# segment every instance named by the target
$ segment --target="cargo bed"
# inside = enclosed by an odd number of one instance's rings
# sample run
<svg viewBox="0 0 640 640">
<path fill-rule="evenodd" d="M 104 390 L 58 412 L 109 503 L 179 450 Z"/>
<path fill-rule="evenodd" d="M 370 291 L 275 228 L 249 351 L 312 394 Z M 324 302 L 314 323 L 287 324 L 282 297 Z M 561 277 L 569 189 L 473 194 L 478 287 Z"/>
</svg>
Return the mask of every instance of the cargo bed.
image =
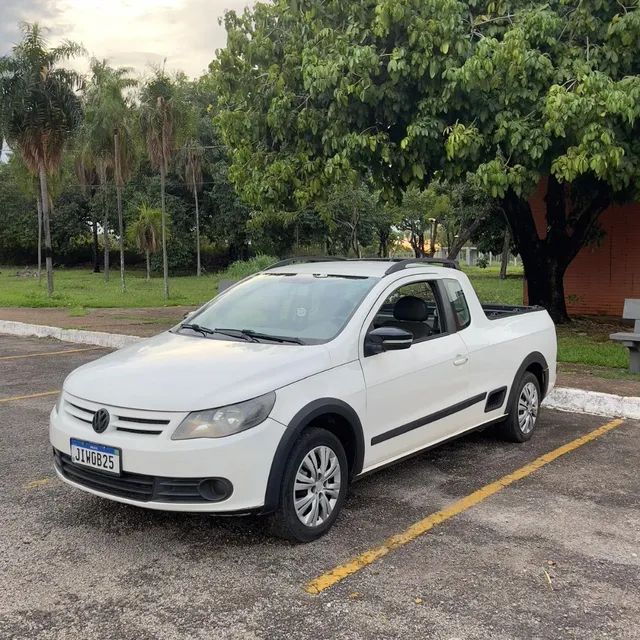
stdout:
<svg viewBox="0 0 640 640">
<path fill-rule="evenodd" d="M 543 307 L 537 306 L 498 305 L 494 304 L 483 304 L 482 307 L 485 312 L 485 314 L 489 320 L 494 320 L 516 315 L 520 315 L 526 313 L 535 312 L 544 310 Z"/>
</svg>

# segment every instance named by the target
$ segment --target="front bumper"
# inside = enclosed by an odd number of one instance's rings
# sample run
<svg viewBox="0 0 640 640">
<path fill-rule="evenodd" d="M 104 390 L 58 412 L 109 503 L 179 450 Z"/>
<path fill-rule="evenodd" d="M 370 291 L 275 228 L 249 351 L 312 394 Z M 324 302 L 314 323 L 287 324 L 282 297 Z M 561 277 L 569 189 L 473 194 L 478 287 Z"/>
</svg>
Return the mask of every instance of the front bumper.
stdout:
<svg viewBox="0 0 640 640">
<path fill-rule="evenodd" d="M 96 433 L 90 425 L 54 408 L 50 417 L 50 441 L 54 449 L 55 469 L 58 476 L 69 485 L 111 500 L 152 509 L 170 511 L 228 513 L 260 510 L 264 503 L 268 479 L 275 452 L 285 429 L 283 425 L 270 418 L 255 428 L 221 439 L 197 439 L 178 441 L 170 440 L 170 431 L 157 435 L 122 432 L 109 428 L 102 434 Z M 76 438 L 122 449 L 122 477 L 110 477 L 98 472 L 72 473 L 73 469 L 84 470 L 84 467 L 69 467 L 70 438 Z M 220 478 L 228 480 L 234 489 L 226 499 L 215 501 L 204 500 L 198 493 L 197 487 L 201 480 L 208 478 Z M 188 498 L 189 494 L 195 498 L 192 503 Z M 184 497 L 176 498 L 177 493 L 182 493 Z M 142 489 L 142 493 L 130 489 Z"/>
</svg>

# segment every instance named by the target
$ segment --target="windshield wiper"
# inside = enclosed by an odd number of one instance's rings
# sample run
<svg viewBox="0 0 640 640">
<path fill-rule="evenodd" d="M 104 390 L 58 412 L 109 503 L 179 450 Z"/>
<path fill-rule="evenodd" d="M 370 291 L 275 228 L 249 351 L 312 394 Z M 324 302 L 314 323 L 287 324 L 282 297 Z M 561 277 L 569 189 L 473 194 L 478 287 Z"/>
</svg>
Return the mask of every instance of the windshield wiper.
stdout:
<svg viewBox="0 0 640 640">
<path fill-rule="evenodd" d="M 215 333 L 215 331 L 208 328 L 195 323 L 183 323 L 179 325 L 179 330 L 187 329 L 198 332 L 204 335 L 211 335 Z"/>
<path fill-rule="evenodd" d="M 253 335 L 242 330 L 221 328 L 216 328 L 211 332 L 228 336 L 242 339 L 246 341 L 253 342 L 259 342 Z"/>
<path fill-rule="evenodd" d="M 305 343 L 299 338 L 295 337 L 287 337 L 279 336 L 257 332 L 250 329 L 243 329 L 242 333 L 251 337 L 259 339 L 269 340 L 281 343 L 288 343 L 299 344 L 301 345 Z"/>
<path fill-rule="evenodd" d="M 293 337 L 284 337 L 261 333 L 248 329 L 241 330 L 237 329 L 219 328 L 211 329 L 195 323 L 184 323 L 179 326 L 179 330 L 188 329 L 200 333 L 205 336 L 219 334 L 241 339 L 250 342 L 258 342 L 261 340 L 269 340 L 280 343 L 285 343 L 304 344 L 301 339 Z"/>
</svg>

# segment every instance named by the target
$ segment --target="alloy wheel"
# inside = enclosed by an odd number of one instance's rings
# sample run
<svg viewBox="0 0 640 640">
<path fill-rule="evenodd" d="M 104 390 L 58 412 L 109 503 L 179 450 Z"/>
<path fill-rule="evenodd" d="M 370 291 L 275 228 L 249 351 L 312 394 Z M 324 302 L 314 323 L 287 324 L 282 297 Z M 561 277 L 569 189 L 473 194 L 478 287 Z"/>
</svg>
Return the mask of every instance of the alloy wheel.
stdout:
<svg viewBox="0 0 640 640">
<path fill-rule="evenodd" d="M 535 425 L 539 408 L 539 395 L 536 386 L 533 382 L 527 382 L 523 387 L 518 402 L 518 420 L 519 426 L 523 434 L 527 434 L 531 432 Z"/>
<path fill-rule="evenodd" d="M 337 455 L 330 447 L 323 445 L 314 448 L 305 455 L 296 473 L 293 496 L 295 512 L 299 520 L 305 525 L 311 527 L 319 526 L 327 520 L 335 508 L 340 493 L 341 481 L 341 472 L 340 465 Z"/>
</svg>

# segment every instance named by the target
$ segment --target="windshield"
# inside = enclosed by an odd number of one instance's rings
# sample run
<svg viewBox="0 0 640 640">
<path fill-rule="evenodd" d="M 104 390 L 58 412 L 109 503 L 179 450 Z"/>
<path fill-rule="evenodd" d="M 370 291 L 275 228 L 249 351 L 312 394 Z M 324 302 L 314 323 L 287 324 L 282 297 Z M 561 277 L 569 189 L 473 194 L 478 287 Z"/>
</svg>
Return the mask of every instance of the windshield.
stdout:
<svg viewBox="0 0 640 640">
<path fill-rule="evenodd" d="M 338 276 L 321 274 L 274 274 L 262 273 L 230 289 L 199 312 L 189 318 L 189 322 L 210 329 L 248 330 L 257 333 L 290 338 L 299 338 L 304 344 L 315 344 L 329 341 L 341 331 L 354 311 L 378 279 L 367 277 Z"/>
</svg>

